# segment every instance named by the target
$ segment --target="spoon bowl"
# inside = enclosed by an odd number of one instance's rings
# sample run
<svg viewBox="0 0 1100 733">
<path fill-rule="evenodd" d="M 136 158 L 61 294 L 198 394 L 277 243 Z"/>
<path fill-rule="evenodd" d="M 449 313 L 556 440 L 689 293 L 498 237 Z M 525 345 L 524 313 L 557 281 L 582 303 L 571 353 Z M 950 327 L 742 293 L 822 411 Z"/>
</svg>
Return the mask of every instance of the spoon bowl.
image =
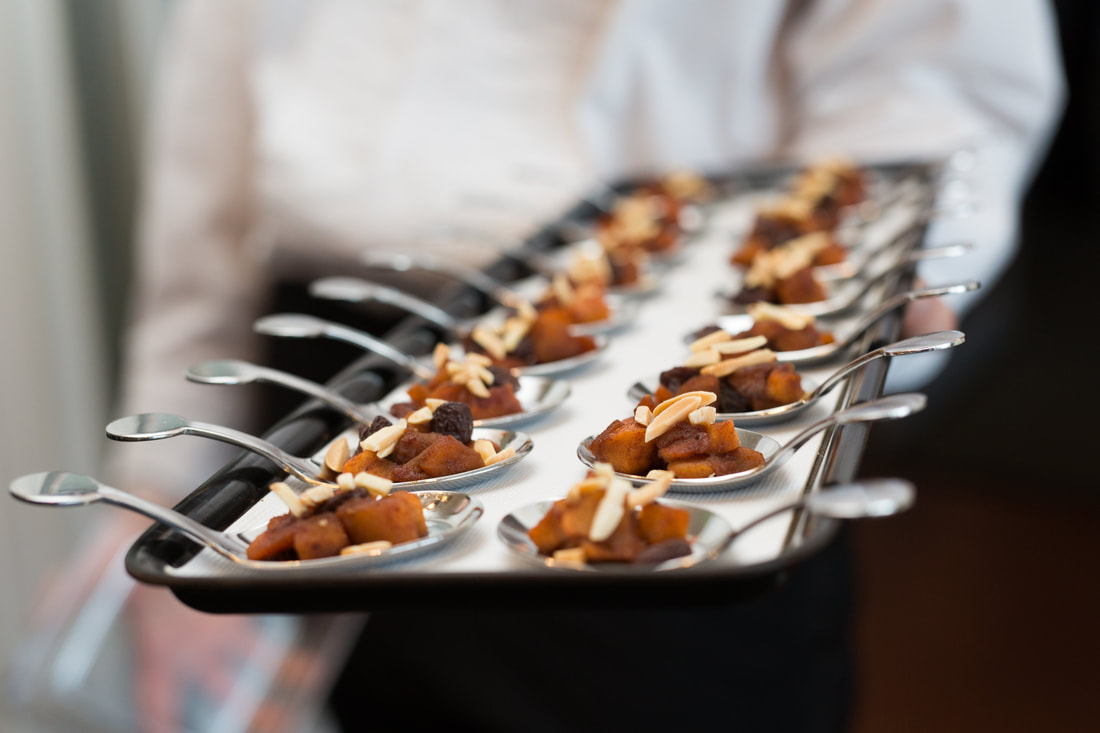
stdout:
<svg viewBox="0 0 1100 733">
<path fill-rule="evenodd" d="M 876 308 L 834 334 L 835 340 L 831 343 L 800 350 L 775 352 L 779 361 L 803 364 L 812 364 L 825 361 L 841 354 L 873 326 L 889 314 L 915 300 L 974 291 L 981 287 L 979 281 L 965 281 L 951 284 L 900 293 L 887 299 Z M 714 322 L 718 327 L 733 335 L 749 330 L 754 323 L 748 314 L 731 314 L 718 317 Z M 694 334 L 687 334 L 685 342 L 690 343 L 698 337 Z"/>
<path fill-rule="evenodd" d="M 792 419 L 811 407 L 816 402 L 839 384 L 849 375 L 878 359 L 942 350 L 955 347 L 965 342 L 965 334 L 957 329 L 926 334 L 896 342 L 876 349 L 851 361 L 838 369 L 817 386 L 804 377 L 803 384 L 806 389 L 801 399 L 793 402 L 764 409 L 751 411 L 718 413 L 718 419 L 734 419 L 738 425 L 762 425 Z M 645 384 L 636 381 L 628 391 L 628 397 L 635 403 L 654 391 Z M 647 384 L 654 385 L 659 384 L 659 379 L 650 379 Z"/>
<path fill-rule="evenodd" d="M 785 463 L 794 453 L 814 436 L 829 427 L 900 418 L 920 411 L 926 406 L 927 398 L 921 393 L 905 393 L 880 398 L 841 410 L 809 426 L 782 445 L 773 439 L 756 432 L 740 428 L 735 429 L 742 445 L 760 452 L 764 458 L 763 465 L 741 472 L 705 478 L 674 478 L 668 491 L 682 493 L 711 493 L 733 489 L 757 480 Z M 598 462 L 589 447 L 595 436 L 589 436 L 580 443 L 577 450 L 578 458 L 590 469 Z M 616 472 L 617 476 L 629 480 L 634 486 L 642 486 L 650 480 L 645 476 Z"/>
</svg>

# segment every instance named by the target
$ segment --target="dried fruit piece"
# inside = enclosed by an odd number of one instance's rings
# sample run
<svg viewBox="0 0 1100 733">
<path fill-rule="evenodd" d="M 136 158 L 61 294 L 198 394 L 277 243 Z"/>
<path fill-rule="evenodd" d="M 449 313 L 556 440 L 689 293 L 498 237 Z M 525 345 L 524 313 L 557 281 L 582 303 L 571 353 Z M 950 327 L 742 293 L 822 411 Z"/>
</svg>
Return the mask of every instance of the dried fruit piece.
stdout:
<svg viewBox="0 0 1100 733">
<path fill-rule="evenodd" d="M 469 443 L 472 437 L 473 425 L 473 418 L 469 407 L 465 404 L 454 402 L 449 402 L 439 406 L 434 412 L 431 424 L 431 432 L 452 436 L 461 443 Z"/>
</svg>

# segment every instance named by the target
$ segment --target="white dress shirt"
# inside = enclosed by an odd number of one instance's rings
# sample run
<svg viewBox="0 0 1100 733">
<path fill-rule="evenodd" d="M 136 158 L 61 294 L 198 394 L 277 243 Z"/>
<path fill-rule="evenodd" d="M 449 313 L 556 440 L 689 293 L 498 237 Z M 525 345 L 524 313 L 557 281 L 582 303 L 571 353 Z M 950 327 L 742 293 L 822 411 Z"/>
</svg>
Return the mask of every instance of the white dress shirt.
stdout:
<svg viewBox="0 0 1100 733">
<path fill-rule="evenodd" d="M 930 282 L 976 277 L 990 283 L 1011 258 L 1017 203 L 1059 108 L 1062 90 L 1051 17 L 1039 0 L 789 0 L 525 0 L 269 0 L 265 2 L 198 0 L 181 5 L 167 53 L 150 133 L 139 245 L 138 285 L 121 412 L 172 411 L 199 419 L 242 426 L 246 409 L 239 391 L 187 384 L 181 375 L 189 364 L 207 358 L 258 358 L 251 327 L 282 251 L 354 260 L 362 250 L 413 247 L 482 264 L 492 259 L 495 243 L 516 242 L 602 180 L 677 169 L 726 172 L 761 160 L 843 154 L 861 161 L 943 155 L 965 148 L 974 162 L 968 185 L 980 208 L 974 217 L 935 225 L 932 239 L 964 237 L 978 246 L 975 254 L 921 270 Z M 207 440 L 189 439 L 158 447 L 134 446 L 118 456 L 116 478 L 132 488 L 151 484 L 184 493 L 216 468 Z M 459 242 L 451 233 L 473 229 L 487 233 L 483 243 Z"/>
</svg>

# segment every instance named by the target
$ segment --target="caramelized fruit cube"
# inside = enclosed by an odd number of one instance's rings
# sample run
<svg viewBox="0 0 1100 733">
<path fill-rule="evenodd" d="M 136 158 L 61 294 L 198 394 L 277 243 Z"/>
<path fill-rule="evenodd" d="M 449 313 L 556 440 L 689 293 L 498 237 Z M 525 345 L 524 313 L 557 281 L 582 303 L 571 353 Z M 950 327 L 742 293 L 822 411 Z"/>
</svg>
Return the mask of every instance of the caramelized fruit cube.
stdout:
<svg viewBox="0 0 1100 733">
<path fill-rule="evenodd" d="M 632 417 L 624 420 L 616 420 L 606 429 L 592 440 L 589 449 L 598 461 L 609 463 L 617 472 L 639 475 L 644 475 L 657 466 L 657 447 L 656 442 L 645 443 L 646 426 L 639 424 Z"/>
<path fill-rule="evenodd" d="M 369 497 L 354 499 L 343 504 L 336 513 L 346 532 L 352 545 L 382 540 L 396 544 L 417 539 L 428 534 L 419 497 L 409 492 L 396 492 L 380 499 Z"/>
</svg>

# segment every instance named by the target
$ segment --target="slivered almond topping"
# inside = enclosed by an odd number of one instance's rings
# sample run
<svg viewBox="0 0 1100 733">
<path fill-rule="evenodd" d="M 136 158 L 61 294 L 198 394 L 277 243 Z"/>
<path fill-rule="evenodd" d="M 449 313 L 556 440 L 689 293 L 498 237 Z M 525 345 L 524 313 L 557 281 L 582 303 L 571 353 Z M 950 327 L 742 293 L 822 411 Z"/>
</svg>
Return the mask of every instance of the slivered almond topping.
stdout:
<svg viewBox="0 0 1100 733">
<path fill-rule="evenodd" d="M 348 460 L 350 453 L 347 441 L 342 437 L 336 440 L 331 444 L 326 452 L 323 464 L 323 470 L 324 478 L 331 479 L 340 473 L 344 464 Z"/>
<path fill-rule="evenodd" d="M 705 351 L 709 349 L 715 344 L 726 341 L 729 341 L 732 337 L 729 333 L 723 330 L 718 330 L 697 339 L 691 343 L 690 348 L 691 352 L 696 352 Z"/>
<path fill-rule="evenodd" d="M 406 419 L 407 423 L 411 425 L 417 425 L 429 423 L 433 417 L 433 412 L 431 408 L 425 405 L 407 416 Z"/>
<path fill-rule="evenodd" d="M 683 366 L 695 368 L 699 368 L 705 366 L 716 363 L 721 360 L 720 354 L 714 350 L 694 352 L 683 362 Z"/>
<path fill-rule="evenodd" d="M 651 409 L 645 405 L 640 405 L 635 409 L 634 420 L 639 424 L 645 426 L 649 425 L 653 417 Z"/>
<path fill-rule="evenodd" d="M 786 328 L 793 330 L 800 330 L 813 323 L 814 319 L 812 316 L 801 314 L 784 307 L 764 302 L 758 302 L 748 306 L 747 311 L 754 321 L 764 321 L 769 320 L 777 322 Z"/>
<path fill-rule="evenodd" d="M 486 466 L 492 465 L 508 459 L 516 455 L 515 447 L 508 446 L 490 457 L 484 461 Z"/>
<path fill-rule="evenodd" d="M 478 397 L 484 398 L 488 398 L 490 395 L 489 389 L 481 379 L 472 376 L 465 384 L 468 391 Z"/>
<path fill-rule="evenodd" d="M 340 550 L 340 555 L 371 554 L 378 553 L 388 549 L 393 546 L 391 542 L 384 540 L 379 540 L 370 542 L 346 546 Z"/>
<path fill-rule="evenodd" d="M 330 485 L 319 485 L 310 488 L 303 492 L 299 498 L 306 507 L 311 509 L 333 497 L 335 493 L 334 488 Z"/>
<path fill-rule="evenodd" d="M 590 476 L 573 485 L 567 494 L 567 500 L 574 502 L 579 500 L 582 495 L 597 490 L 602 490 L 606 488 L 608 484 L 608 479 L 598 476 Z"/>
<path fill-rule="evenodd" d="M 554 552 L 552 556 L 554 563 L 569 566 L 583 566 L 586 562 L 585 550 L 581 547 L 575 547 L 573 548 L 561 549 Z"/>
<path fill-rule="evenodd" d="M 403 419 L 394 424 L 381 429 L 370 435 L 360 443 L 364 451 L 371 451 L 383 458 L 390 454 L 407 429 L 407 421 Z"/>
<path fill-rule="evenodd" d="M 593 542 L 600 542 L 607 539 L 614 531 L 625 514 L 625 499 L 631 487 L 630 482 L 616 478 L 610 481 L 604 495 L 596 509 L 588 535 L 588 539 Z"/>
<path fill-rule="evenodd" d="M 273 482 L 268 488 L 281 499 L 295 517 L 303 517 L 308 513 L 308 509 L 303 503 L 295 492 L 284 482 Z"/>
<path fill-rule="evenodd" d="M 705 406 L 711 404 L 717 400 L 717 394 L 705 391 L 690 391 L 672 397 L 657 405 L 653 410 L 654 417 L 658 416 L 678 401 L 689 398 L 698 397 L 700 401 L 699 406 Z"/>
<path fill-rule="evenodd" d="M 720 355 L 729 355 L 752 351 L 766 345 L 767 339 L 765 336 L 760 335 L 734 340 L 715 345 L 712 350 Z"/>
<path fill-rule="evenodd" d="M 440 406 L 446 402 L 446 400 L 435 398 L 427 398 L 425 401 L 425 405 L 431 409 L 433 413 Z"/>
<path fill-rule="evenodd" d="M 602 462 L 598 462 L 593 465 L 592 470 L 596 476 L 602 478 L 605 482 L 609 482 L 614 478 L 616 478 L 612 466 L 608 463 Z"/>
<path fill-rule="evenodd" d="M 338 475 L 336 479 L 337 486 L 342 490 L 348 491 L 355 488 L 354 479 L 352 473 L 345 472 Z"/>
<path fill-rule="evenodd" d="M 496 450 L 492 442 L 486 439 L 479 439 L 474 441 L 473 448 L 481 457 L 484 462 L 496 454 Z"/>
<path fill-rule="evenodd" d="M 651 474 L 659 474 L 649 483 L 628 493 L 625 503 L 627 508 L 631 509 L 651 503 L 666 493 L 671 484 L 673 473 L 666 471 L 651 471 Z"/>
<path fill-rule="evenodd" d="M 761 349 L 745 355 L 725 360 L 711 366 L 703 367 L 702 373 L 719 377 L 725 377 L 742 368 L 753 365 L 777 361 L 776 353 L 769 349 Z"/>
<path fill-rule="evenodd" d="M 501 360 L 505 358 L 507 351 L 504 344 L 499 336 L 489 329 L 483 326 L 479 326 L 474 328 L 471 335 L 472 340 L 484 349 L 494 359 Z"/>
<path fill-rule="evenodd" d="M 443 368 L 444 365 L 448 363 L 450 356 L 450 347 L 446 344 L 442 342 L 438 342 L 433 350 L 432 359 L 437 369 Z"/>
<path fill-rule="evenodd" d="M 505 322 L 501 339 L 503 347 L 508 354 L 514 351 L 529 331 L 533 322 L 522 318 L 509 318 Z"/>
<path fill-rule="evenodd" d="M 551 288 L 553 295 L 558 301 L 562 305 L 567 307 L 573 303 L 575 298 L 575 293 L 566 276 L 562 273 L 558 273 L 554 275 L 551 284 Z"/>
<path fill-rule="evenodd" d="M 520 320 L 529 324 L 534 323 L 538 316 L 537 311 L 533 304 L 525 300 L 521 302 L 517 308 L 517 315 Z"/>
<path fill-rule="evenodd" d="M 717 414 L 717 410 L 711 405 L 706 407 L 702 407 L 690 413 L 688 417 L 689 421 L 694 425 L 709 425 L 715 422 Z"/>
<path fill-rule="evenodd" d="M 393 484 L 391 480 L 386 478 L 365 472 L 358 472 L 353 478 L 354 486 L 366 489 L 371 495 L 381 497 L 387 496 L 391 491 Z"/>
<path fill-rule="evenodd" d="M 491 386 L 495 382 L 495 378 L 493 374 L 486 366 L 479 364 L 472 364 L 470 370 L 472 375 L 487 386 Z"/>
<path fill-rule="evenodd" d="M 657 414 L 646 428 L 645 440 L 646 444 L 659 437 L 702 405 L 702 400 L 697 396 L 687 396 L 677 400 L 669 407 Z"/>
</svg>

